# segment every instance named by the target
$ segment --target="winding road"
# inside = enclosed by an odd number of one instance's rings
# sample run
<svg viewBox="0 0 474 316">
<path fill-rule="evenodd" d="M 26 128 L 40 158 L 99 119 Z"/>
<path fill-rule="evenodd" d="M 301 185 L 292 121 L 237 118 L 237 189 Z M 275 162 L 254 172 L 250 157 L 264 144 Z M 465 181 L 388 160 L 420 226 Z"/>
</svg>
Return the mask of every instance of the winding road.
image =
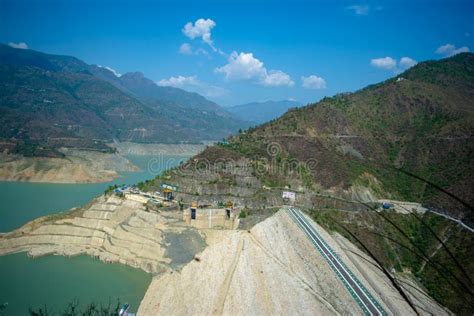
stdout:
<svg viewBox="0 0 474 316">
<path fill-rule="evenodd" d="M 300 211 L 301 210 L 291 207 L 288 210 L 290 216 L 300 227 L 306 234 L 313 244 L 325 259 L 349 292 L 356 302 L 361 308 L 365 315 L 388 315 L 384 309 L 342 261 L 332 248 L 327 244 L 321 236 Z"/>
</svg>

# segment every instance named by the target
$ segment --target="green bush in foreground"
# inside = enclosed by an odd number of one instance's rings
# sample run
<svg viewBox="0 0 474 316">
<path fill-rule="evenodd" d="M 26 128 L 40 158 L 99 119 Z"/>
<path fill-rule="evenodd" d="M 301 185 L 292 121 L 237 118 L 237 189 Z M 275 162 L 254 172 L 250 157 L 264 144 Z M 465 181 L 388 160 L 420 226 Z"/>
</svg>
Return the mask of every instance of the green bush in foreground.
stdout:
<svg viewBox="0 0 474 316">
<path fill-rule="evenodd" d="M 54 315 L 71 316 L 117 316 L 121 308 L 121 304 L 118 299 L 115 305 L 109 300 L 108 306 L 99 305 L 93 302 L 89 304 L 83 309 L 79 308 L 79 301 L 74 301 L 69 303 L 64 311 L 60 312 L 56 312 L 52 309 L 45 306 L 41 308 L 34 309 L 30 307 L 28 311 L 28 315 L 33 316 L 50 316 Z"/>
</svg>

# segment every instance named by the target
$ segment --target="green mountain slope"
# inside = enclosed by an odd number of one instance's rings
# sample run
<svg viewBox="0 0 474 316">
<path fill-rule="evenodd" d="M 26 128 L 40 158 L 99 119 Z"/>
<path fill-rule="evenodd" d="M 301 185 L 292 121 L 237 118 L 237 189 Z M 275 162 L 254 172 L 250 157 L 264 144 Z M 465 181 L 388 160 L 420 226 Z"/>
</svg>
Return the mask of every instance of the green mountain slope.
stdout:
<svg viewBox="0 0 474 316">
<path fill-rule="evenodd" d="M 147 78 L 141 73 L 136 72 L 134 73 L 126 73 L 119 78 L 121 86 L 131 93 L 132 95 L 145 104 L 156 110 L 161 115 L 172 120 L 188 133 L 202 139 L 207 139 L 208 135 L 213 135 L 212 139 L 220 139 L 235 132 L 239 129 L 248 127 L 249 123 L 237 118 L 215 103 L 210 101 L 198 94 L 171 87 L 162 87 L 157 85 L 151 80 Z M 219 133 L 213 132 L 214 131 L 219 131 Z"/>
<path fill-rule="evenodd" d="M 196 142 L 221 139 L 243 126 L 247 126 L 244 122 L 233 120 L 217 105 L 196 94 L 189 93 L 179 89 L 173 89 L 174 94 L 180 97 L 175 103 L 154 100 L 153 104 L 128 89 L 129 85 L 121 90 L 112 82 L 114 75 L 108 70 L 89 65 L 73 57 L 50 55 L 30 50 L 15 49 L 5 45 L 0 45 L 0 135 L 3 147 L 25 145 L 29 154 L 39 153 L 38 148 L 64 146 L 81 147 L 108 150 L 104 143 L 116 139 L 121 141 L 175 143 L 180 142 Z"/>
<path fill-rule="evenodd" d="M 201 204 L 230 200 L 244 208 L 243 217 L 247 220 L 260 221 L 271 209 L 278 208 L 283 204 L 282 191 L 291 190 L 296 192 L 296 204 L 306 210 L 324 227 L 338 232 L 358 243 L 347 231 L 357 236 L 388 270 L 396 277 L 403 274 L 422 284 L 430 295 L 456 313 L 470 315 L 474 312 L 472 280 L 466 278 L 474 273 L 474 254 L 472 250 L 472 233 L 455 222 L 429 212 L 421 214 L 402 214 L 391 210 L 375 212 L 370 209 L 380 199 L 391 199 L 417 202 L 461 220 L 473 228 L 474 185 L 473 181 L 474 151 L 474 54 L 464 53 L 444 60 L 423 62 L 396 77 L 353 93 L 341 94 L 301 108 L 290 110 L 279 118 L 231 137 L 228 141 L 210 147 L 180 167 L 142 185 L 143 189 L 156 190 L 162 182 L 178 185 L 177 199 L 183 203 L 197 201 Z M 449 252 L 439 242 L 444 241 Z M 439 240 L 430 232 L 435 231 Z"/>
<path fill-rule="evenodd" d="M 307 177 L 308 185 L 321 185 L 325 188 L 337 187 L 346 188 L 361 182 L 367 173 L 373 175 L 382 185 L 381 189 L 396 198 L 423 202 L 432 207 L 445 210 L 459 217 L 466 217 L 467 222 L 473 222 L 471 213 L 464 206 L 423 182 L 408 176 L 397 169 L 411 173 L 429 181 L 454 194 L 471 205 L 474 205 L 473 160 L 474 102 L 474 55 L 466 53 L 442 61 L 422 63 L 394 78 L 351 94 L 342 94 L 302 108 L 291 110 L 280 118 L 248 132 L 231 138 L 228 148 L 248 156 L 265 154 L 265 148 L 271 143 L 277 143 L 281 151 L 279 155 L 303 161 L 314 160 L 316 165 Z"/>
</svg>

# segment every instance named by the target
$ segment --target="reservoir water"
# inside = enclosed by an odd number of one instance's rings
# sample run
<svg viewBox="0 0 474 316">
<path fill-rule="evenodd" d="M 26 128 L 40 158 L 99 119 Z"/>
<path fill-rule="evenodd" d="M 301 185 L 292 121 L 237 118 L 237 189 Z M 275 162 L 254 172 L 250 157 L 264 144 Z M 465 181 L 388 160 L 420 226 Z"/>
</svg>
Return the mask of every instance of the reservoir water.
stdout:
<svg viewBox="0 0 474 316">
<path fill-rule="evenodd" d="M 114 307 L 118 299 L 121 303 L 128 302 L 135 312 L 151 280 L 151 275 L 140 270 L 119 264 L 106 264 L 87 256 L 80 256 L 72 258 L 67 258 L 59 256 L 47 256 L 34 259 L 29 258 L 24 252 L 11 255 L 0 257 L 0 304 L 8 303 L 4 311 L 0 311 L 0 315 L 27 315 L 29 308 L 37 309 L 46 307 L 50 315 L 56 315 L 65 310 L 69 302 L 78 302 L 80 309 L 84 309 L 85 305 L 93 303 L 107 307 L 110 301 Z"/>
<path fill-rule="evenodd" d="M 93 302 L 107 304 L 111 298 L 114 303 L 118 299 L 132 304 L 132 310 L 136 310 L 151 280 L 151 276 L 143 271 L 118 264 L 106 264 L 87 256 L 68 258 L 57 256 L 49 256 L 31 260 L 25 253 L 0 257 L 0 305 L 8 303 L 6 309 L 0 311 L 0 315 L 27 315 L 29 307 L 38 308 L 46 306 L 56 313 L 64 310 L 69 302 L 76 300 L 81 304 Z M 18 182 L 0 182 L 0 232 L 5 232 L 19 227 L 28 221 L 41 216 L 67 210 L 74 207 L 83 205 L 104 192 L 107 187 L 114 184 L 132 184 L 152 178 L 162 171 L 177 165 L 189 157 L 179 156 L 163 156 L 159 157 L 143 156 L 127 156 L 142 171 L 122 173 L 122 177 L 110 182 L 94 184 L 53 184 Z"/>
<path fill-rule="evenodd" d="M 126 157 L 142 170 L 138 172 L 126 172 L 122 173 L 122 177 L 118 178 L 111 182 L 88 184 L 60 184 L 17 182 L 0 182 L 0 232 L 7 232 L 19 227 L 29 221 L 38 217 L 53 213 L 70 209 L 70 208 L 83 205 L 95 197 L 103 193 L 106 188 L 113 184 L 134 184 L 145 180 L 154 178 L 157 174 L 166 169 L 176 166 L 182 161 L 187 159 L 187 157 L 179 156 L 162 156 L 158 157 L 146 156 L 128 156 Z"/>
</svg>

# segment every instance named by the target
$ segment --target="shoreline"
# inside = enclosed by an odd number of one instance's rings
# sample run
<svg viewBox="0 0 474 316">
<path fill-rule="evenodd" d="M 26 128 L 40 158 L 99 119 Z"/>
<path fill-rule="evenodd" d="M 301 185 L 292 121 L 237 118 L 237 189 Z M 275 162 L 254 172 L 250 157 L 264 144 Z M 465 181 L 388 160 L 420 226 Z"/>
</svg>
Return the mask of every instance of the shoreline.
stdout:
<svg viewBox="0 0 474 316">
<path fill-rule="evenodd" d="M 180 211 L 169 211 L 165 217 L 161 213 L 149 212 L 144 204 L 140 202 L 111 195 L 101 195 L 83 207 L 73 208 L 68 211 L 40 217 L 32 220 L 17 229 L 0 235 L 0 256 L 21 252 L 25 252 L 32 257 L 40 257 L 46 255 L 60 255 L 68 257 L 84 254 L 98 259 L 106 263 L 120 263 L 143 270 L 148 273 L 158 273 L 164 271 L 178 259 L 166 251 L 170 239 L 174 247 L 180 247 L 179 255 L 186 254 L 187 262 L 191 261 L 196 253 L 204 249 L 205 241 L 200 233 L 181 222 L 182 215 Z M 197 244 L 184 245 L 173 243 L 175 237 L 183 234 L 192 240 L 200 240 Z"/>
<path fill-rule="evenodd" d="M 122 176 L 118 175 L 111 178 L 107 178 L 88 181 L 58 181 L 42 180 L 20 179 L 8 179 L 0 178 L 0 182 L 13 183 L 18 182 L 22 183 L 43 184 L 72 184 L 70 185 L 79 184 L 96 184 L 110 182 L 115 180 L 121 177 Z M 141 170 L 136 170 L 139 171 Z"/>
<path fill-rule="evenodd" d="M 183 157 L 191 157 L 204 149 L 205 145 L 158 144 L 157 144 L 114 143 L 117 153 L 107 153 L 67 148 L 61 148 L 61 152 L 65 154 L 65 158 L 28 157 L 0 152 L 0 182 L 50 183 L 55 184 L 89 184 L 110 182 L 122 177 L 122 172 L 138 172 L 143 171 L 126 156 L 154 156 L 167 155 Z"/>
</svg>

